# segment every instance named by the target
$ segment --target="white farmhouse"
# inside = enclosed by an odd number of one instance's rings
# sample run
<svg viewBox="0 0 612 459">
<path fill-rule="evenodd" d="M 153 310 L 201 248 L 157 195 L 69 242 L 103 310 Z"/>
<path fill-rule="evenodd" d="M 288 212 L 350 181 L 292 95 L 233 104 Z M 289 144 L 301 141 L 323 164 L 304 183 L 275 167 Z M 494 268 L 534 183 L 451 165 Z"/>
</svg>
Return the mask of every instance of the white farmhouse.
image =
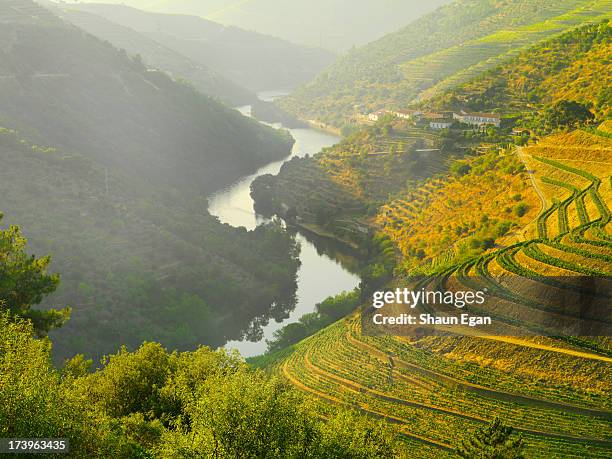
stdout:
<svg viewBox="0 0 612 459">
<path fill-rule="evenodd" d="M 421 112 L 416 110 L 401 109 L 394 112 L 395 117 L 402 119 L 410 119 L 421 115 Z"/>
<path fill-rule="evenodd" d="M 453 118 L 463 123 L 478 127 L 486 125 L 493 125 L 499 128 L 500 124 L 500 118 L 499 114 L 489 113 L 467 112 L 462 110 L 460 113 L 453 113 Z"/>
</svg>

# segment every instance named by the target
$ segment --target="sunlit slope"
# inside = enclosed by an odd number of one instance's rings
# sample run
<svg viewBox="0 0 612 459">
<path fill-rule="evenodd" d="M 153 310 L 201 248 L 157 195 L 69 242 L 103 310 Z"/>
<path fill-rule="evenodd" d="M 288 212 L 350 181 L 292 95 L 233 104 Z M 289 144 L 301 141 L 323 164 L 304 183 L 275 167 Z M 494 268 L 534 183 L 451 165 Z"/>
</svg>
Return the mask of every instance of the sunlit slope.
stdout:
<svg viewBox="0 0 612 459">
<path fill-rule="evenodd" d="M 418 339 L 363 336 L 360 319 L 356 314 L 299 343 L 275 369 L 298 387 L 314 396 L 332 403 L 351 406 L 399 425 L 407 440 L 413 457 L 450 457 L 452 448 L 471 431 L 498 415 L 524 435 L 528 457 L 592 457 L 608 457 L 612 447 L 610 394 L 612 371 L 612 348 L 609 338 L 593 337 L 427 337 Z M 575 131 L 548 137 L 522 152 L 528 167 L 523 174 L 532 173 L 545 199 L 545 207 L 529 214 L 531 222 L 507 238 L 509 244 L 440 272 L 444 288 L 487 289 L 497 300 L 496 319 L 511 327 L 516 326 L 511 315 L 519 308 L 536 315 L 543 310 L 554 313 L 555 301 L 530 297 L 530 287 L 541 282 L 566 297 L 577 294 L 573 280 L 581 276 L 612 276 L 612 231 L 610 227 L 612 140 L 598 132 Z M 446 215 L 452 226 L 473 213 L 469 191 L 465 190 L 456 208 L 444 210 L 436 201 L 449 202 L 444 196 L 445 188 L 454 189 L 456 182 L 451 181 L 435 190 L 423 189 L 429 204 L 422 204 L 427 219 L 433 219 L 436 214 Z M 424 237 L 425 233 L 400 236 L 398 243 L 415 243 Z M 404 226 L 418 225 L 419 217 L 404 213 Z M 497 188 L 499 195 L 515 192 L 510 185 Z M 399 210 L 391 206 L 395 216 L 399 218 Z"/>
<path fill-rule="evenodd" d="M 610 371 L 610 358 L 582 351 L 579 358 L 553 340 L 539 339 L 557 352 L 531 345 L 533 341 L 517 339 L 508 343 L 474 338 L 425 338 L 415 342 L 394 338 L 374 338 L 361 335 L 358 317 L 351 317 L 339 322 L 297 345 L 292 354 L 277 366 L 277 371 L 298 387 L 314 396 L 331 402 L 355 407 L 398 424 L 414 448 L 412 457 L 451 457 L 450 450 L 470 432 L 496 416 L 500 416 L 525 436 L 530 456 L 545 458 L 552 449 L 558 457 L 606 457 L 612 444 L 609 425 L 611 415 L 608 398 Z"/>
<path fill-rule="evenodd" d="M 295 158 L 285 164 L 277 176 L 262 176 L 253 183 L 253 195 L 259 210 L 282 214 L 287 212 L 297 215 L 302 223 L 323 226 L 325 230 L 348 239 L 359 239 L 371 215 L 375 214 L 379 206 L 386 202 L 391 194 L 403 192 L 408 181 L 416 181 L 431 177 L 446 170 L 445 160 L 456 151 L 451 148 L 446 151 L 440 151 L 441 138 L 436 134 L 415 128 L 406 122 L 395 120 L 386 125 L 373 126 L 358 132 L 332 147 L 324 149 L 321 153 L 309 158 Z"/>
<path fill-rule="evenodd" d="M 487 111 L 501 108 L 507 114 L 534 112 L 547 104 L 553 104 L 562 100 L 569 100 L 589 104 L 594 112 L 604 118 L 610 109 L 610 87 L 612 83 L 609 67 L 609 57 L 612 52 L 612 29 L 608 21 L 578 28 L 532 47 L 497 67 L 428 101 L 430 105 L 456 109 L 467 108 L 477 111 Z M 425 91 L 423 97 L 437 93 L 449 86 L 453 81 L 445 81 Z"/>
<path fill-rule="evenodd" d="M 381 207 L 372 222 L 396 244 L 402 255 L 403 263 L 408 266 L 429 265 L 425 272 L 434 271 L 444 265 L 493 247 L 496 240 L 499 245 L 512 240 L 521 227 L 534 220 L 540 211 L 540 202 L 530 182 L 530 177 L 515 150 L 511 149 L 499 152 L 493 149 L 487 153 L 464 161 L 467 173 L 445 175 L 429 180 L 423 184 L 408 188 L 399 196 Z"/>
<path fill-rule="evenodd" d="M 596 22 L 608 16 L 612 10 L 611 0 L 542 0 L 498 1 L 480 0 L 476 2 L 457 2 L 434 12 L 398 31 L 350 53 L 310 83 L 278 103 L 306 119 L 318 119 L 340 127 L 349 120 L 355 109 L 370 111 L 383 107 L 388 108 L 405 106 L 429 88 L 439 83 L 436 89 L 440 91 L 469 79 L 534 44 L 587 22 Z M 430 90 L 428 96 L 434 95 Z"/>
</svg>

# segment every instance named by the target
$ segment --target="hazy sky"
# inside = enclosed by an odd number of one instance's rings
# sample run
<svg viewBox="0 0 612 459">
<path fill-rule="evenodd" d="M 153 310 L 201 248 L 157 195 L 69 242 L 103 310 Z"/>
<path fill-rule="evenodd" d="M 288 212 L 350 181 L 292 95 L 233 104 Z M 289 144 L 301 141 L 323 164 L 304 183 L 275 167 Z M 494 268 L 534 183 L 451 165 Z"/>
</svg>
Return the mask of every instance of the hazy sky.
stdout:
<svg viewBox="0 0 612 459">
<path fill-rule="evenodd" d="M 319 46 L 338 52 L 344 51 L 354 45 L 362 45 L 404 26 L 420 16 L 452 1 L 453 0 L 105 0 L 96 3 L 117 3 L 160 12 L 198 15 L 214 21 L 280 37 L 301 44 Z"/>
</svg>

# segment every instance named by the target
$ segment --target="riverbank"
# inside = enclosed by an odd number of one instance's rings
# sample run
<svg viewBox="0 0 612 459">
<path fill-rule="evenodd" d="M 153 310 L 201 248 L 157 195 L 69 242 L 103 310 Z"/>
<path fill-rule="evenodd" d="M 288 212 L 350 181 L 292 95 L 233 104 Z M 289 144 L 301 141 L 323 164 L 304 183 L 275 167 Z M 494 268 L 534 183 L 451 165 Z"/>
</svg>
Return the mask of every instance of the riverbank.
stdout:
<svg viewBox="0 0 612 459">
<path fill-rule="evenodd" d="M 312 223 L 303 223 L 291 222 L 290 224 L 300 229 L 314 234 L 319 237 L 326 238 L 324 239 L 332 240 L 345 245 L 349 247 L 359 254 L 362 252 L 362 248 L 354 242 L 347 239 L 344 239 L 316 224 Z"/>
<path fill-rule="evenodd" d="M 342 133 L 340 129 L 328 124 L 322 122 L 317 120 L 305 120 L 306 124 L 310 127 L 314 129 L 321 130 L 321 131 L 335 135 L 342 138 Z"/>
</svg>

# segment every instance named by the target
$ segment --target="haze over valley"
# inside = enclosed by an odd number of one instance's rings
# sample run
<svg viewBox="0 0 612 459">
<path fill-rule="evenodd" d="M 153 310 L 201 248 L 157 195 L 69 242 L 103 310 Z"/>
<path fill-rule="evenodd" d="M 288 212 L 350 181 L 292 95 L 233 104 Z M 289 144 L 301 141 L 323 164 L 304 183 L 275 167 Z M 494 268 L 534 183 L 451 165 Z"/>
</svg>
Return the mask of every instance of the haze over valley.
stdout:
<svg viewBox="0 0 612 459">
<path fill-rule="evenodd" d="M 608 458 L 612 449 L 612 310 L 612 71 L 612 0 L 354 0 L 127 0 L 102 2 L 0 0 L 0 449 L 84 458 L 419 458 Z"/>
</svg>

